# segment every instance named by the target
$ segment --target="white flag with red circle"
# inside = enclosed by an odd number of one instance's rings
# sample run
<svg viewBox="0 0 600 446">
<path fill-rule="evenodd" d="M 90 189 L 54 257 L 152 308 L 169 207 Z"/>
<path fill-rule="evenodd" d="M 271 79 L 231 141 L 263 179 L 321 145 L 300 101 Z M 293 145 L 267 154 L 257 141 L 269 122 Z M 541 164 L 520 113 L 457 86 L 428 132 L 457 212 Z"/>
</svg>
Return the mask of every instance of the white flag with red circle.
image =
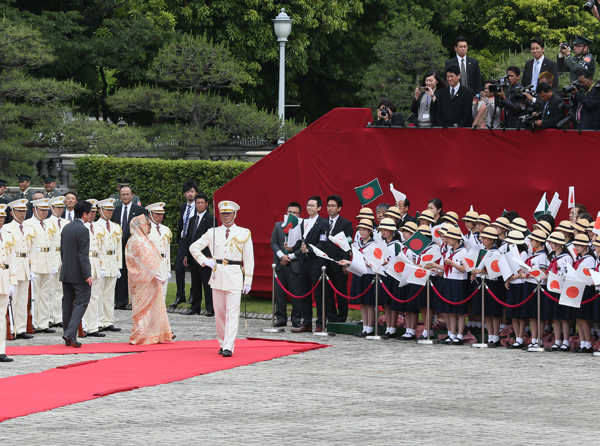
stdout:
<svg viewBox="0 0 600 446">
<path fill-rule="evenodd" d="M 463 261 L 463 265 L 468 273 L 469 272 L 476 268 L 483 258 L 480 255 L 481 251 L 482 251 L 481 247 L 478 245 L 471 248 L 466 256 Z"/>
<path fill-rule="evenodd" d="M 350 251 L 350 245 L 348 241 L 347 236 L 343 233 L 345 232 L 341 232 L 335 235 L 329 235 L 328 237 L 330 241 L 331 241 L 337 246 L 341 249 L 346 252 Z"/>
<path fill-rule="evenodd" d="M 561 292 L 559 304 L 576 308 L 580 308 L 585 287 L 585 283 L 575 280 L 569 279 L 565 279 Z"/>
<path fill-rule="evenodd" d="M 546 273 L 544 273 L 544 271 L 537 267 L 533 267 L 535 268 L 531 268 L 528 272 L 529 277 L 536 279 L 542 280 L 546 278 Z"/>
<path fill-rule="evenodd" d="M 563 281 L 563 277 L 551 272 L 548 273 L 547 286 L 547 290 L 551 292 L 557 293 L 561 293 L 562 289 Z"/>
<path fill-rule="evenodd" d="M 591 272 L 592 270 L 593 269 L 582 267 L 576 270 L 575 271 L 575 277 L 586 285 L 590 286 L 594 285 L 594 283 Z"/>
<path fill-rule="evenodd" d="M 390 253 L 388 248 L 385 242 L 381 241 L 380 242 L 374 243 L 370 245 L 363 251 L 363 255 L 367 263 L 375 270 L 379 270 L 385 261 L 390 257 Z"/>
<path fill-rule="evenodd" d="M 440 249 L 437 245 L 433 245 L 430 249 L 425 252 L 421 254 L 421 265 L 425 265 L 429 263 L 436 263 L 442 256 Z"/>
<path fill-rule="evenodd" d="M 597 217 L 594 224 L 593 232 L 598 235 L 600 235 L 600 210 L 597 215 Z"/>
<path fill-rule="evenodd" d="M 360 277 L 367 273 L 367 267 L 363 256 L 361 252 L 356 247 L 352 246 L 352 262 L 348 268 L 348 272 L 349 272 Z"/>
<path fill-rule="evenodd" d="M 420 285 L 426 285 L 429 273 L 426 269 L 409 265 L 407 265 L 404 273 L 408 276 L 406 280 L 410 283 Z"/>
<path fill-rule="evenodd" d="M 592 279 L 595 286 L 600 286 L 600 272 L 598 272 L 594 270 L 590 270 L 591 276 L 592 274 Z"/>
<path fill-rule="evenodd" d="M 432 227 L 431 230 L 432 240 L 437 246 L 441 246 L 443 242 L 442 241 L 442 236 L 441 232 L 440 232 L 443 227 L 445 223 Z"/>
<path fill-rule="evenodd" d="M 414 264 L 404 255 L 401 253 L 389 262 L 386 266 L 386 273 L 390 276 L 397 280 L 402 286 L 402 282 L 406 283 L 406 276 L 403 272 L 408 268 Z"/>
<path fill-rule="evenodd" d="M 512 271 L 505 258 L 505 256 L 499 253 L 496 253 L 484 259 L 484 263 L 487 271 L 488 276 L 492 279 L 502 276 L 506 280 L 512 276 Z"/>
<path fill-rule="evenodd" d="M 319 249 L 315 246 L 313 244 L 309 244 L 309 245 L 313 250 L 314 254 L 318 257 L 326 259 L 337 263 L 337 261 L 329 257 L 326 253 Z"/>
</svg>

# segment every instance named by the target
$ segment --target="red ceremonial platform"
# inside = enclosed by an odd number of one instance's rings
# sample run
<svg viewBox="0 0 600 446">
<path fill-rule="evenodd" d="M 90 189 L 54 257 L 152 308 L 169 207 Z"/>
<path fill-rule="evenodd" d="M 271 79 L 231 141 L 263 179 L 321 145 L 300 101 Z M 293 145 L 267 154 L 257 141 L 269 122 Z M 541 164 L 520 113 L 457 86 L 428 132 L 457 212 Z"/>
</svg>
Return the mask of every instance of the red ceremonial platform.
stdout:
<svg viewBox="0 0 600 446">
<path fill-rule="evenodd" d="M 338 194 L 345 200 L 341 215 L 354 222 L 361 206 L 354 189 L 378 177 L 384 194 L 368 205 L 373 209 L 380 203 L 393 203 L 394 199 L 389 189 L 390 182 L 411 201 L 410 214 L 423 211 L 431 198 L 441 198 L 445 211 L 455 211 L 462 217 L 472 204 L 476 212 L 488 214 L 493 219 L 501 215 L 504 209 L 517 211 L 530 224 L 533 220 L 533 213 L 544 192 L 551 198 L 556 191 L 563 202 L 557 217 L 558 221 L 568 219 L 567 200 L 569 186 L 575 186 L 577 202 L 593 210 L 600 209 L 600 200 L 596 195 L 595 177 L 585 168 L 592 167 L 596 148 L 600 141 L 600 134 L 590 131 L 536 130 L 501 130 L 453 128 L 443 129 L 389 128 L 366 128 L 373 118 L 371 109 L 339 108 L 328 113 L 214 193 L 216 202 L 234 199 L 241 207 L 236 223 L 251 230 L 255 249 L 255 269 L 252 294 L 271 296 L 273 254 L 270 247 L 270 238 L 276 221 L 282 221 L 288 202 L 297 201 L 303 206 L 303 217 L 307 217 L 304 207 L 309 196 L 319 195 L 325 203 L 319 215 L 327 217 L 325 198 L 331 194 Z"/>
</svg>

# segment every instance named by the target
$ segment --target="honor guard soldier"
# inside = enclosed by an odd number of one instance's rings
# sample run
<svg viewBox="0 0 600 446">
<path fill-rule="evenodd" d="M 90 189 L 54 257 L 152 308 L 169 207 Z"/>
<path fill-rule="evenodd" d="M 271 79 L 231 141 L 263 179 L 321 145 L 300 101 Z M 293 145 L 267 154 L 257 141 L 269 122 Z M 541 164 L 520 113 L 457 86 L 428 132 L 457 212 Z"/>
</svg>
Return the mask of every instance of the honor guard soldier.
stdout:
<svg viewBox="0 0 600 446">
<path fill-rule="evenodd" d="M 8 184 L 7 180 L 1 179 L 0 180 L 0 203 L 7 204 L 13 201 L 13 200 L 12 196 L 11 196 L 6 193 L 7 189 L 7 184 Z"/>
<path fill-rule="evenodd" d="M 15 245 L 13 236 L 8 232 L 1 231 L 6 216 L 7 204 L 0 204 L 0 307 L 4 312 L 8 308 L 9 296 L 13 295 L 17 283 L 17 279 L 14 272 L 15 256 Z M 7 319 L 5 314 L 0 314 L 0 362 L 11 362 L 14 360 L 5 356 L 5 349 L 7 326 L 6 328 Z"/>
<path fill-rule="evenodd" d="M 30 184 L 31 176 L 23 173 L 16 174 L 17 175 L 20 192 L 14 199 L 25 199 L 28 201 L 27 208 L 28 210 L 32 210 L 33 191 L 30 188 Z"/>
<path fill-rule="evenodd" d="M 253 246 L 250 230 L 237 226 L 234 222 L 237 212 L 241 207 L 232 201 L 221 201 L 218 205 L 222 225 L 216 228 L 211 228 L 198 240 L 190 246 L 189 251 L 199 264 L 214 269 L 209 283 L 212 289 L 216 321 L 217 335 L 220 347 L 219 353 L 226 357 L 232 356 L 239 323 L 239 310 L 242 293 L 248 294 L 251 288 L 254 266 Z M 207 246 L 215 259 L 209 259 L 201 253 Z"/>
<path fill-rule="evenodd" d="M 91 213 L 92 214 L 90 223 L 85 223 L 90 233 L 89 256 L 92 278 L 92 287 L 90 300 L 83 318 L 83 326 L 87 336 L 102 337 L 106 336 L 99 331 L 99 306 L 101 279 L 104 278 L 105 272 L 103 265 L 105 256 L 101 249 L 105 233 L 104 226 L 96 227 L 93 221 L 96 215 L 98 200 L 94 199 L 87 199 L 92 205 Z"/>
<path fill-rule="evenodd" d="M 56 331 L 49 328 L 49 322 L 51 300 L 53 296 L 54 286 L 53 276 L 56 272 L 56 267 L 53 266 L 53 254 L 51 250 L 52 239 L 58 230 L 52 221 L 46 221 L 47 215 L 50 209 L 48 198 L 33 200 L 33 216 L 23 222 L 24 226 L 28 226 L 34 234 L 35 240 L 35 258 L 32 262 L 31 270 L 35 275 L 32 291 L 32 295 L 34 322 L 34 327 L 38 332 L 49 333 L 53 333 Z"/>
<path fill-rule="evenodd" d="M 45 194 L 45 198 L 49 198 L 49 199 L 58 197 L 63 195 L 59 193 L 59 192 L 55 190 L 56 186 L 56 181 L 57 177 L 50 174 L 41 176 L 44 182 L 44 187 L 46 191 Z"/>
<path fill-rule="evenodd" d="M 99 331 L 110 331 L 117 332 L 122 330 L 114 326 L 114 313 L 115 289 L 117 280 L 121 275 L 120 270 L 123 266 L 122 251 L 122 230 L 120 224 L 109 221 L 113 216 L 115 199 L 109 198 L 98 202 L 100 219 L 94 223 L 94 228 L 96 232 L 106 231 L 102 239 L 101 250 L 103 254 L 103 261 L 104 276 L 101 280 L 99 303 L 98 304 L 100 317 L 99 326 Z"/>
<path fill-rule="evenodd" d="M 574 56 L 572 56 L 569 46 L 566 44 L 561 44 L 560 51 L 557 62 L 558 72 L 570 72 L 570 82 L 573 82 L 577 80 L 577 73 L 581 68 L 585 68 L 589 70 L 593 76 L 595 72 L 595 66 L 596 64 L 594 56 L 588 52 L 589 48 L 593 41 L 585 37 L 577 35 L 573 44 L 573 50 Z"/>
<path fill-rule="evenodd" d="M 26 333 L 28 312 L 28 294 L 30 282 L 35 279 L 35 275 L 32 270 L 35 265 L 35 234 L 32 228 L 24 223 L 28 203 L 28 199 L 19 199 L 12 202 L 8 205 L 11 209 L 13 220 L 3 227 L 3 233 L 10 233 L 13 237 L 15 244 L 14 249 L 15 253 L 14 268 L 14 272 L 17 281 L 13 295 L 13 309 L 15 324 L 15 332 L 18 339 L 30 339 L 34 337 Z"/>
<path fill-rule="evenodd" d="M 123 177 L 117 179 L 118 187 L 119 191 L 124 186 L 128 186 L 133 189 L 131 182 L 132 181 L 127 178 Z M 122 204 L 119 194 L 119 193 L 112 195 L 109 197 L 115 199 L 114 207 L 116 207 Z M 133 195 L 133 199 L 132 199 L 131 203 L 135 205 L 141 206 L 141 202 L 139 197 L 137 195 Z"/>
<path fill-rule="evenodd" d="M 52 238 L 51 249 L 53 269 L 53 275 L 54 289 L 51 300 L 50 307 L 50 322 L 51 326 L 57 326 L 62 327 L 62 303 L 63 293 L 62 284 L 59 279 L 62 263 L 60 248 L 62 230 L 69 221 L 61 217 L 65 208 L 65 196 L 60 196 L 48 200 L 51 208 L 52 216 L 47 219 L 54 224 L 56 231 Z"/>
<path fill-rule="evenodd" d="M 162 258 L 161 263 L 161 276 L 170 279 L 171 275 L 170 250 L 170 243 L 172 238 L 172 234 L 169 228 L 162 224 L 164 217 L 164 209 L 165 203 L 160 202 L 146 206 L 151 223 L 151 230 L 148 238 L 153 242 Z M 168 280 L 165 280 L 163 284 L 164 297 L 166 298 L 168 287 Z"/>
</svg>

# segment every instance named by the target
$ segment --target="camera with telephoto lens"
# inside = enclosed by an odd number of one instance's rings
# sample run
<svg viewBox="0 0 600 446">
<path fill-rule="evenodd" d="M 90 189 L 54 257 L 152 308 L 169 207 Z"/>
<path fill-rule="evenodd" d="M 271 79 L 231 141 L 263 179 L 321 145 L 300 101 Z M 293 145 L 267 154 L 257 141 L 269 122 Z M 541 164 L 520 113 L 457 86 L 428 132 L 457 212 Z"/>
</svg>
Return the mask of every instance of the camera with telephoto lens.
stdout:
<svg viewBox="0 0 600 446">
<path fill-rule="evenodd" d="M 560 43 L 559 47 L 561 51 L 562 50 L 569 49 L 570 47 L 568 43 Z"/>
<path fill-rule="evenodd" d="M 521 121 L 522 126 L 525 127 L 534 128 L 535 124 L 533 123 L 537 120 L 539 120 L 542 118 L 538 115 L 528 114 L 524 115 L 521 115 L 519 118 Z"/>
<path fill-rule="evenodd" d="M 593 8 L 596 4 L 596 0 L 590 0 L 585 3 L 583 8 L 585 12 L 586 11 L 592 13 L 592 10 Z"/>
<path fill-rule="evenodd" d="M 491 80 L 489 87 L 489 92 L 492 93 L 497 93 L 501 92 L 504 88 L 508 88 L 510 84 L 509 84 L 507 76 L 504 76 L 498 79 Z"/>
<path fill-rule="evenodd" d="M 579 81 L 575 81 L 571 83 L 571 84 L 564 87 L 562 89 L 563 94 L 571 94 L 575 89 L 580 90 L 582 90 L 582 86 L 580 82 Z"/>
<path fill-rule="evenodd" d="M 570 111 L 565 118 L 564 118 L 556 124 L 557 128 L 561 129 L 565 128 L 575 121 L 576 119 L 575 115 L 573 111 Z"/>
<path fill-rule="evenodd" d="M 514 91 L 514 95 L 512 97 L 513 102 L 518 103 L 523 103 L 527 98 L 524 94 L 528 94 L 535 98 L 536 94 L 534 87 L 532 86 L 534 85 L 530 85 L 526 87 L 523 86 L 517 87 L 512 91 Z"/>
</svg>

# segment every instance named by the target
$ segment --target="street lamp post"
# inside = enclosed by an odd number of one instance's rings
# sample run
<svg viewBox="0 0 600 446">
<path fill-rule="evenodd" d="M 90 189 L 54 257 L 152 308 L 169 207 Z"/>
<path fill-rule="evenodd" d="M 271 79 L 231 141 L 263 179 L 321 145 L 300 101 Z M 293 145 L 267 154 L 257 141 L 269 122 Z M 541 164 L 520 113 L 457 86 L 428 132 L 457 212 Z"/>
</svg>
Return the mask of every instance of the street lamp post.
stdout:
<svg viewBox="0 0 600 446">
<path fill-rule="evenodd" d="M 280 50 L 279 90 L 278 103 L 278 113 L 281 121 L 283 125 L 285 118 L 285 45 L 288 37 L 291 31 L 293 19 L 291 19 L 285 12 L 286 9 L 282 8 L 280 14 L 273 20 L 275 33 L 278 39 Z M 280 140 L 280 144 L 284 141 Z"/>
</svg>

